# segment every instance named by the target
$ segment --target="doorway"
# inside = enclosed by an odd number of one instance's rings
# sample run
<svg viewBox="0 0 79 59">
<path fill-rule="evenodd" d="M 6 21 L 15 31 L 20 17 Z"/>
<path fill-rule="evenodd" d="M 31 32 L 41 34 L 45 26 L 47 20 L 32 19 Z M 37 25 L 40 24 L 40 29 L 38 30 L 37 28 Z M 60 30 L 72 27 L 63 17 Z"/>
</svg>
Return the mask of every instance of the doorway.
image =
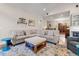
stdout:
<svg viewBox="0 0 79 59">
<path fill-rule="evenodd" d="M 65 37 L 69 36 L 69 28 L 68 30 L 69 26 L 66 24 L 68 23 L 58 23 L 58 29 L 60 34 L 65 34 Z"/>
</svg>

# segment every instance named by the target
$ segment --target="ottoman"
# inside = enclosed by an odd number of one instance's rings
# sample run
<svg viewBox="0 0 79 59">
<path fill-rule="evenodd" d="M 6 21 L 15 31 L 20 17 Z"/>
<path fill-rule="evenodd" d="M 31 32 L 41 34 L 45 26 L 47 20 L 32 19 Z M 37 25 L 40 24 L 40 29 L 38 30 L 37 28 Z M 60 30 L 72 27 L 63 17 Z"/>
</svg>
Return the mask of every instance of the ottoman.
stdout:
<svg viewBox="0 0 79 59">
<path fill-rule="evenodd" d="M 41 49 L 42 48 L 46 46 L 46 39 L 45 38 L 41 38 L 41 37 L 36 36 L 34 37 L 30 37 L 32 38 L 25 39 L 26 45 L 27 46 L 32 49 L 35 53 Z"/>
</svg>

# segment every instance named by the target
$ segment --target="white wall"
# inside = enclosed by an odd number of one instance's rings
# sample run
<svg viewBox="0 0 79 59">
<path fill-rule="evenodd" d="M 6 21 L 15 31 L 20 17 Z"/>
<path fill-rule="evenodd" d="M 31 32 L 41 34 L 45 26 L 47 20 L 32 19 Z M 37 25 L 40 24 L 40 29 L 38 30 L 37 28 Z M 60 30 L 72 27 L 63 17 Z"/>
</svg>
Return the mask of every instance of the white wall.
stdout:
<svg viewBox="0 0 79 59">
<path fill-rule="evenodd" d="M 3 37 L 4 35 L 4 37 L 9 35 L 9 32 L 12 30 L 20 30 L 33 29 L 41 27 L 40 26 L 38 23 L 39 23 L 39 21 L 40 17 L 31 13 L 29 15 L 28 11 L 26 12 L 23 11 L 16 8 L 11 7 L 4 4 L 0 4 L 0 37 Z M 33 26 L 29 26 L 24 24 L 17 24 L 17 21 L 19 17 L 23 17 L 27 19 L 28 21 L 28 19 L 32 19 L 35 20 L 35 24 L 36 23 L 34 27 Z"/>
</svg>

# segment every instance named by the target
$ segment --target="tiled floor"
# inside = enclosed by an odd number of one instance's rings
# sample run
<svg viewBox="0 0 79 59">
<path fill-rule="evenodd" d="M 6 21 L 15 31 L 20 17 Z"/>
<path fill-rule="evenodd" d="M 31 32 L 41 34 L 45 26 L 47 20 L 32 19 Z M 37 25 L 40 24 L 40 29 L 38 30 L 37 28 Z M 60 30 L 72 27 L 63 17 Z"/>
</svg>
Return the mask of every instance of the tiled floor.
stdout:
<svg viewBox="0 0 79 59">
<path fill-rule="evenodd" d="M 56 45 L 50 43 L 47 43 L 46 47 L 43 48 L 44 48 L 37 52 L 37 53 L 35 53 L 29 49 L 28 47 L 25 47 L 25 43 L 17 45 L 15 47 L 14 46 L 11 46 L 11 49 L 9 51 L 6 52 L 0 52 L 0 55 L 2 55 L 2 56 L 12 56 L 13 55 L 13 56 L 61 56 L 61 54 L 57 54 L 57 49 L 58 49 Z M 69 50 L 66 50 L 67 52 L 66 56 L 77 56 Z M 59 50 L 58 50 L 59 51 Z"/>
</svg>

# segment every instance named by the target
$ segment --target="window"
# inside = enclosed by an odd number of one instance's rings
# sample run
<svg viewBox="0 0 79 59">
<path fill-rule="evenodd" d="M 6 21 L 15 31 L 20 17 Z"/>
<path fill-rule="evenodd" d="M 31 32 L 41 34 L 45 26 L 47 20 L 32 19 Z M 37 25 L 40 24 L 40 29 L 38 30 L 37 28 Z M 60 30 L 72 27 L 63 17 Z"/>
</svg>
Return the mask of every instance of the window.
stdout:
<svg viewBox="0 0 79 59">
<path fill-rule="evenodd" d="M 74 15 L 76 16 L 72 16 L 72 26 L 79 26 L 79 15 Z"/>
</svg>

